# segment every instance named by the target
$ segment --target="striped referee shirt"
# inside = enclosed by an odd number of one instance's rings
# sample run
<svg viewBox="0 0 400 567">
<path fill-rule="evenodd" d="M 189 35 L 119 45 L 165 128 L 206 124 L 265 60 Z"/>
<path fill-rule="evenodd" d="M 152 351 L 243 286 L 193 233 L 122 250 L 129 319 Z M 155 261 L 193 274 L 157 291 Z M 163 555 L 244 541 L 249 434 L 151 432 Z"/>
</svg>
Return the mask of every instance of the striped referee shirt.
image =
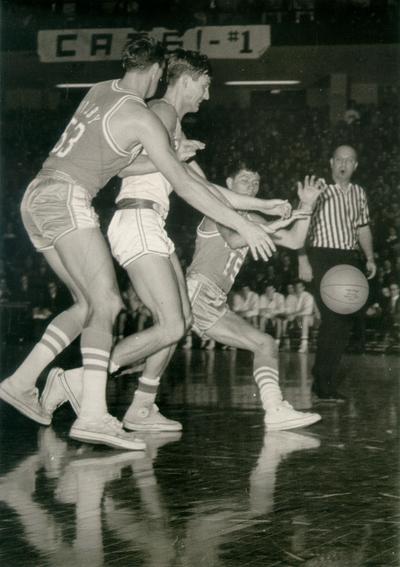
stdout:
<svg viewBox="0 0 400 567">
<path fill-rule="evenodd" d="M 308 239 L 310 247 L 316 247 L 349 250 L 354 250 L 358 248 L 358 228 L 369 224 L 369 210 L 365 191 L 359 185 L 349 184 L 348 190 L 344 190 L 337 184 L 327 186 L 322 192 L 317 201 L 312 217 Z"/>
</svg>

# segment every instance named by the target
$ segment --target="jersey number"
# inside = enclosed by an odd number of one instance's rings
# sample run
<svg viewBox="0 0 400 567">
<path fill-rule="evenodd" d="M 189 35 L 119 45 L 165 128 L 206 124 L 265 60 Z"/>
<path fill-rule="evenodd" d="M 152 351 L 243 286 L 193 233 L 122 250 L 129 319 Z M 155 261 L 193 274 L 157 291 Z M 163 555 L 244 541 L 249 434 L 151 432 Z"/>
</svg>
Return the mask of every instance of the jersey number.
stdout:
<svg viewBox="0 0 400 567">
<path fill-rule="evenodd" d="M 244 260 L 243 256 L 238 254 L 237 252 L 231 252 L 229 256 L 224 270 L 223 275 L 230 278 L 233 283 L 236 277 L 239 272 Z"/>
<path fill-rule="evenodd" d="M 65 157 L 71 150 L 74 144 L 80 139 L 84 132 L 86 128 L 84 124 L 80 122 L 75 118 L 72 119 L 63 133 L 60 139 L 52 151 L 58 157 Z"/>
</svg>

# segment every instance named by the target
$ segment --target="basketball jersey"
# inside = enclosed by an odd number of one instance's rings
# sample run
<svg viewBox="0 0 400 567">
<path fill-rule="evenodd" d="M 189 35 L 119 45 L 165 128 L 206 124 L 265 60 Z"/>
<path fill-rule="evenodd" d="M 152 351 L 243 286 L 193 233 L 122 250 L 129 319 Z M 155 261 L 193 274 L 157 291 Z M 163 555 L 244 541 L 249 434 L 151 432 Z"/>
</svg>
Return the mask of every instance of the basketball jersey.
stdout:
<svg viewBox="0 0 400 567">
<path fill-rule="evenodd" d="M 147 174 L 130 176 L 123 179 L 120 192 L 117 197 L 116 202 L 122 199 L 133 198 L 149 199 L 161 205 L 167 215 L 169 208 L 169 196 L 173 189 L 171 185 L 161 172 L 157 172 Z M 177 149 L 182 132 L 181 124 L 178 117 L 171 141 L 172 146 Z M 144 149 L 141 155 L 148 155 Z"/>
<path fill-rule="evenodd" d="M 188 269 L 187 275 L 195 277 L 196 273 L 201 274 L 209 279 L 227 294 L 231 289 L 236 277 L 242 266 L 249 249 L 247 246 L 236 249 L 232 249 L 217 230 L 207 232 L 202 228 L 203 220 L 198 227 L 196 237 L 195 250 L 192 262 Z"/>
<path fill-rule="evenodd" d="M 135 101 L 146 107 L 145 101 L 130 91 L 122 89 L 119 85 L 119 80 L 100 82 L 92 87 L 82 101 L 57 143 L 52 150 L 43 165 L 43 169 L 58 170 L 71 176 L 78 184 L 83 186 L 93 197 L 107 182 L 121 170 L 129 165 L 143 149 L 137 141 L 127 148 L 120 147 L 113 137 L 110 126 L 110 121 L 126 101 Z"/>
</svg>

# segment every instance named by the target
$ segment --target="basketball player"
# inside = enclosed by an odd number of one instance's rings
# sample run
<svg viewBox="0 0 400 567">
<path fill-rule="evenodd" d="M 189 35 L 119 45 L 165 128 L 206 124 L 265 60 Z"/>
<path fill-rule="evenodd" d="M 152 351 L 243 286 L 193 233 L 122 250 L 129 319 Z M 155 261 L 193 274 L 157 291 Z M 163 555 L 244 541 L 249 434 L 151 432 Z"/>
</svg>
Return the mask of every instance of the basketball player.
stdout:
<svg viewBox="0 0 400 567">
<path fill-rule="evenodd" d="M 198 334 L 226 345 L 252 351 L 254 355 L 254 376 L 260 391 L 261 402 L 265 411 L 265 423 L 268 430 L 283 430 L 307 426 L 321 419 L 319 414 L 295 411 L 288 402 L 283 400 L 279 382 L 277 347 L 273 338 L 257 329 L 229 309 L 227 305 L 227 296 L 249 250 L 245 242 L 238 233 L 216 223 L 205 216 L 198 228 L 194 257 L 187 274 L 187 283 L 193 318 L 193 328 Z M 289 248 L 299 248 L 304 244 L 312 209 L 319 194 L 320 180 L 305 177 L 304 185 L 298 183 L 299 208 L 290 219 L 277 220 L 267 225 L 276 243 Z M 152 388 L 137 390 L 132 403 L 125 415 L 123 421 L 125 428 L 135 430 L 177 430 L 182 427 L 178 421 L 169 420 L 153 409 L 157 391 L 157 385 L 149 383 Z M 52 369 L 48 380 L 54 378 L 54 387 L 59 378 L 65 392 L 58 392 L 58 388 L 51 387 L 46 405 L 55 407 L 68 399 L 76 412 L 79 411 L 79 401 L 81 393 L 81 378 L 76 370 L 64 372 L 60 369 Z M 253 165 L 242 161 L 231 166 L 227 185 L 234 194 L 255 197 L 259 188 L 259 175 Z M 167 363 L 169 359 L 169 353 L 165 348 L 163 354 Z M 252 215 L 259 222 L 266 222 L 263 217 Z M 285 230 L 285 226 L 293 223 L 293 228 Z"/>
<path fill-rule="evenodd" d="M 169 208 L 169 195 L 173 189 L 165 177 L 142 154 L 136 168 L 141 174 L 125 176 L 125 171 L 119 172 L 123 179 L 122 188 L 117 198 L 117 208 L 109 227 L 108 234 L 113 255 L 126 271 L 141 301 L 152 313 L 154 323 L 152 327 L 128 337 L 118 343 L 111 354 L 110 372 L 145 358 L 145 366 L 132 404 L 124 418 L 124 426 L 155 430 L 181 430 L 181 424 L 163 416 L 153 402 L 161 377 L 175 349 L 177 343 L 191 324 L 191 312 L 184 278 L 173 244 L 164 228 L 165 221 Z M 186 113 L 197 112 L 202 101 L 209 99 L 210 69 L 208 58 L 196 52 L 179 49 L 169 57 L 167 78 L 168 86 L 164 97 L 151 103 L 151 110 L 157 114 L 168 130 L 172 144 L 178 147 L 185 138 L 181 128 L 181 120 Z M 66 394 L 58 380 L 68 381 L 70 393 L 75 391 L 74 399 L 79 404 L 80 370 L 69 371 L 65 374 L 60 370 L 50 372 L 42 400 L 50 415 Z M 217 188 L 234 208 L 258 209 L 273 215 L 288 214 L 288 204 L 281 200 L 261 200 L 249 195 L 234 194 L 227 189 Z M 189 172 L 196 177 L 204 175 L 198 165 L 191 162 Z"/>
<path fill-rule="evenodd" d="M 75 304 L 52 321 L 38 344 L 14 373 L 0 385 L 0 398 L 39 423 L 46 425 L 51 420 L 40 404 L 35 384 L 43 369 L 80 334 L 84 370 L 82 399 L 79 416 L 72 426 L 69 436 L 78 440 L 134 450 L 144 448 L 146 444 L 123 431 L 122 424 L 108 413 L 105 392 L 114 321 L 122 305 L 117 286 L 111 258 L 91 204 L 93 198 L 109 179 L 132 164 L 144 147 L 152 161 L 173 185 L 178 194 L 195 207 L 242 234 L 255 256 L 260 255 L 264 260 L 271 252 L 271 239 L 262 227 L 248 221 L 226 206 L 209 191 L 216 191 L 211 185 L 190 177 L 170 146 L 168 135 L 160 121 L 146 106 L 144 99 L 153 96 L 163 70 L 165 52 L 161 45 L 145 37 L 130 42 L 124 50 L 122 61 L 125 73 L 122 79 L 98 83 L 87 93 L 61 137 L 50 153 L 37 177 L 30 184 L 23 198 L 21 209 L 24 224 L 36 249 L 41 251 L 55 272 L 68 287 L 75 300 Z M 194 154 L 197 143 L 192 143 Z"/>
<path fill-rule="evenodd" d="M 248 249 L 240 235 L 205 216 L 198 227 L 194 256 L 187 274 L 187 282 L 193 317 L 193 328 L 200 336 L 209 338 L 225 345 L 252 351 L 254 355 L 253 370 L 255 380 L 259 389 L 262 405 L 265 411 L 265 423 L 268 430 L 283 430 L 307 426 L 321 419 L 318 414 L 296 411 L 288 402 L 283 400 L 279 384 L 277 345 L 272 337 L 255 328 L 228 308 L 227 296 L 246 257 Z M 298 182 L 299 210 L 294 212 L 290 219 L 273 221 L 268 227 L 274 231 L 273 238 L 277 244 L 293 249 L 300 248 L 303 244 L 307 233 L 311 213 L 315 202 L 319 195 L 320 180 L 307 176 L 303 185 Z M 258 191 L 260 178 L 255 167 L 245 162 L 239 162 L 230 168 L 227 185 L 233 193 L 256 195 Z M 290 230 L 284 227 L 294 223 Z M 259 222 L 267 222 L 259 216 Z"/>
</svg>

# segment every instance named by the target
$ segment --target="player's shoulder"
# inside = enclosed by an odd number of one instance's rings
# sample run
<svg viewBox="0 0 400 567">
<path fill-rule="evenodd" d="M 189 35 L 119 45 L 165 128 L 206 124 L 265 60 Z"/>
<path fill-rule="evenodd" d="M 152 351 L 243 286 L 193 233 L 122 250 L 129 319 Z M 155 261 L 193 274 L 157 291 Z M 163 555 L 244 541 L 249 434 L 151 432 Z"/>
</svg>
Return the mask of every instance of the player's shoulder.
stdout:
<svg viewBox="0 0 400 567">
<path fill-rule="evenodd" d="M 177 111 L 174 107 L 163 99 L 155 99 L 149 103 L 149 109 L 157 115 L 167 127 L 170 131 L 171 130 L 175 129 L 178 119 Z"/>
</svg>

